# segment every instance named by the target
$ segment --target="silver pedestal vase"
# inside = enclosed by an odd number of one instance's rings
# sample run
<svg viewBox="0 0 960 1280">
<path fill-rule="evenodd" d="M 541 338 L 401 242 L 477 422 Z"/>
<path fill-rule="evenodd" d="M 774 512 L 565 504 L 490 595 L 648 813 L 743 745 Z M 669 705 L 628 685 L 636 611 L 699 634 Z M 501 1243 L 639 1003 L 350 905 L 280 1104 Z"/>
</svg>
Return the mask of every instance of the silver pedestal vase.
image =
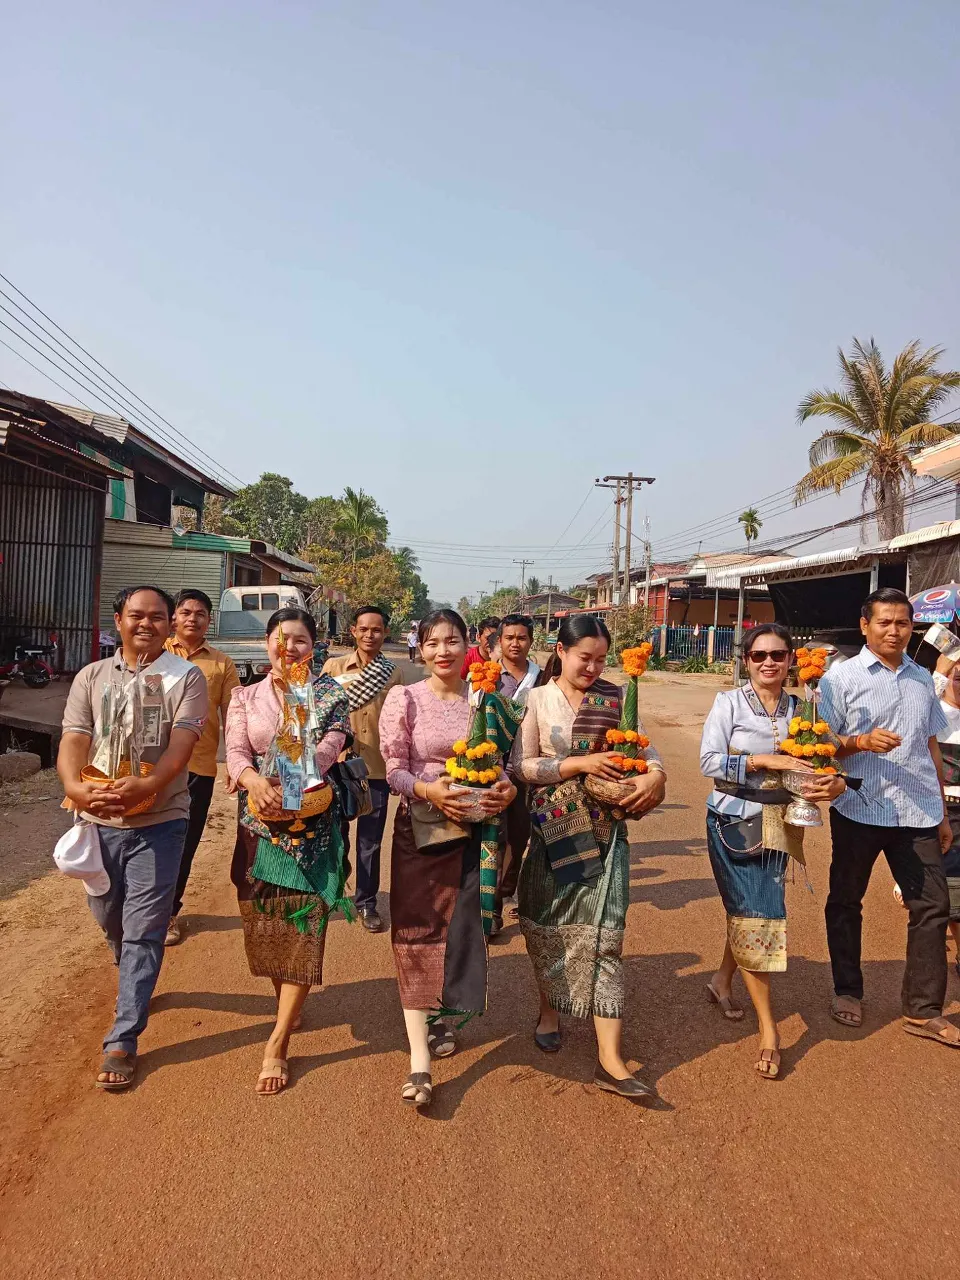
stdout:
<svg viewBox="0 0 960 1280">
<path fill-rule="evenodd" d="M 801 794 L 801 787 L 811 779 L 811 775 L 798 771 L 791 771 L 783 773 L 783 784 L 795 797 L 788 803 L 784 816 L 784 823 L 798 827 L 823 827 L 823 820 L 818 805 Z"/>
</svg>

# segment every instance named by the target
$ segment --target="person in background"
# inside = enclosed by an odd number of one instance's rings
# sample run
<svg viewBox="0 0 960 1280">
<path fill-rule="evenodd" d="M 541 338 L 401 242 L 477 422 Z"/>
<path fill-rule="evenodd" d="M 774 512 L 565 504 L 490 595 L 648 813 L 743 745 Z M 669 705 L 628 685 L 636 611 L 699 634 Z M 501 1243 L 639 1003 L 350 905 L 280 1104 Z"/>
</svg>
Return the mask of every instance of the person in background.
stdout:
<svg viewBox="0 0 960 1280">
<path fill-rule="evenodd" d="M 623 1060 L 621 1038 L 625 989 L 622 952 L 630 889 L 630 852 L 623 812 L 638 818 L 663 802 L 666 777 L 658 753 L 650 745 L 641 752 L 650 770 L 630 780 L 635 793 L 616 811 L 587 794 L 582 784 L 587 775 L 610 781 L 624 781 L 606 746 L 606 731 L 617 728 L 621 719 L 621 690 L 602 678 L 611 638 L 604 623 L 584 613 L 564 619 L 541 686 L 531 691 L 511 761 L 511 773 L 526 780 L 533 820 L 530 849 L 521 868 L 518 890 L 521 927 L 540 993 L 539 1019 L 534 1032 L 535 1045 L 546 1054 L 562 1049 L 559 1014 L 593 1018 L 598 1050 L 593 1082 L 601 1089 L 638 1100 L 655 1092 L 632 1073 Z"/>
<path fill-rule="evenodd" d="M 876 858 L 883 851 L 909 911 L 907 954 L 902 990 L 903 1026 L 907 1033 L 960 1049 L 960 1030 L 942 1016 L 947 980 L 946 937 L 950 908 L 943 858 L 954 840 L 945 810 L 941 751 L 937 739 L 948 723 L 929 674 L 905 653 L 912 631 L 913 608 L 905 593 L 884 587 L 866 597 L 861 610 L 861 630 L 866 643 L 859 655 L 829 669 L 820 682 L 820 714 L 841 740 L 838 756 L 850 758 L 850 772 L 864 778 L 860 793 L 849 790 L 834 801 L 830 816 L 833 851 L 825 916 L 835 991 L 830 1013 L 843 1026 L 860 1027 L 862 1020 L 863 977 L 861 967 L 862 902 Z"/>
<path fill-rule="evenodd" d="M 266 825 L 283 811 L 283 792 L 278 780 L 261 774 L 260 765 L 278 734 L 286 671 L 292 663 L 310 661 L 317 634 L 314 616 L 299 607 L 284 607 L 273 613 L 265 624 L 271 673 L 264 681 L 235 690 L 225 726 L 227 769 L 240 792 L 237 832 L 230 878 L 237 890 L 247 961 L 252 975 L 271 979 L 277 998 L 277 1015 L 255 1088 L 258 1095 L 277 1095 L 289 1081 L 288 1045 L 311 987 L 321 985 L 327 926 L 331 911 L 344 908 L 345 858 L 336 788 L 330 806 L 296 834 Z M 347 694 L 330 676 L 312 673 L 317 722 L 314 739 L 316 772 L 324 779 L 344 748 L 350 728 Z M 250 812 L 249 796 L 260 816 Z"/>
<path fill-rule="evenodd" d="M 188 588 L 178 594 L 173 620 L 174 634 L 167 639 L 165 646 L 168 652 L 191 662 L 201 670 L 207 683 L 209 710 L 204 730 L 191 755 L 188 776 L 190 813 L 171 917 L 167 930 L 165 946 L 180 943 L 183 927 L 180 918 L 184 895 L 196 851 L 203 834 L 215 783 L 221 732 L 233 691 L 241 683 L 232 658 L 205 642 L 212 616 L 212 601 L 203 591 Z"/>
<path fill-rule="evenodd" d="M 949 930 L 954 942 L 954 965 L 960 977 L 960 664 L 945 656 L 940 656 L 933 680 L 948 725 L 938 736 L 943 763 L 947 815 L 953 836 L 951 845 L 944 857 L 943 868 L 947 883 L 950 906 Z M 898 898 L 902 903 L 902 890 Z"/>
<path fill-rule="evenodd" d="M 416 625 L 411 625 L 406 637 L 406 641 L 408 650 L 408 659 L 415 664 L 417 660 L 418 632 Z"/>
<path fill-rule="evenodd" d="M 501 619 L 492 616 L 482 620 L 479 624 L 478 631 L 478 640 L 476 645 L 467 649 L 461 672 L 461 678 L 465 680 L 471 664 L 478 661 L 482 662 L 491 661 L 491 649 L 497 638 Z"/>
<path fill-rule="evenodd" d="M 477 628 L 475 624 L 471 623 L 468 628 L 468 647 L 474 645 L 477 640 Z"/>
<path fill-rule="evenodd" d="M 120 975 L 115 1020 L 105 1039 L 97 1086 L 109 1092 L 130 1088 L 135 1076 L 138 1039 L 147 1025 L 150 1001 L 159 975 L 189 815 L 188 763 L 205 724 L 208 698 L 203 672 L 187 661 L 164 650 L 171 629 L 174 601 L 155 585 L 122 589 L 113 603 L 119 646 L 114 656 L 83 668 L 72 682 L 65 707 L 57 767 L 68 800 L 84 819 L 96 824 L 102 860 L 111 885 L 102 896 L 88 896 L 89 907 L 113 951 Z M 148 777 L 123 777 L 108 788 L 82 780 L 81 771 L 92 760 L 94 741 L 110 731 L 99 723 L 105 685 L 127 688 L 136 676 L 154 689 L 145 705 L 140 759 L 154 767 Z M 151 801 L 151 806 L 139 814 L 131 811 Z"/>
<path fill-rule="evenodd" d="M 534 630 L 532 617 L 512 613 L 502 619 L 498 632 L 502 668 L 498 691 L 524 706 L 529 693 L 537 684 L 541 676 L 541 668 L 529 656 Z M 530 817 L 527 807 L 526 784 L 517 779 L 517 795 L 506 811 L 504 819 L 505 839 L 498 850 L 498 879 L 495 902 L 495 911 L 490 934 L 492 940 L 503 930 L 503 903 L 515 895 L 521 864 L 530 838 Z"/>
<path fill-rule="evenodd" d="M 376 906 L 380 880 L 381 847 L 385 828 L 390 791 L 379 739 L 379 716 L 389 689 L 402 682 L 400 670 L 382 652 L 390 617 L 377 605 L 365 605 L 356 611 L 351 631 L 355 644 L 355 651 L 345 656 L 328 659 L 322 672 L 335 679 L 347 693 L 354 748 L 366 764 L 373 808 L 371 813 L 357 818 L 357 838 L 355 903 L 362 924 L 369 932 L 378 933 L 384 927 Z M 343 822 L 343 833 L 347 856 L 350 850 L 349 823 Z"/>
<path fill-rule="evenodd" d="M 751 629 L 743 638 L 743 654 L 749 680 L 742 687 L 718 693 L 703 729 L 700 760 L 702 774 L 716 783 L 707 801 L 707 844 L 711 865 L 726 914 L 726 940 L 721 965 L 707 986 L 707 994 L 729 1021 L 741 1021 L 744 1011 L 732 997 L 732 982 L 739 968 L 758 1017 L 761 1046 L 755 1070 L 765 1079 L 775 1079 L 780 1072 L 779 1033 L 772 1006 L 770 976 L 787 968 L 785 883 L 790 855 L 803 863 L 802 832 L 783 823 L 783 799 L 764 807 L 756 798 L 765 796 L 760 784 L 772 776 L 780 792 L 783 772 L 799 772 L 810 776 L 803 794 L 813 801 L 831 801 L 846 788 L 842 777 L 818 778 L 810 764 L 781 752 L 797 702 L 785 692 L 794 646 L 789 630 L 774 622 Z"/>
</svg>

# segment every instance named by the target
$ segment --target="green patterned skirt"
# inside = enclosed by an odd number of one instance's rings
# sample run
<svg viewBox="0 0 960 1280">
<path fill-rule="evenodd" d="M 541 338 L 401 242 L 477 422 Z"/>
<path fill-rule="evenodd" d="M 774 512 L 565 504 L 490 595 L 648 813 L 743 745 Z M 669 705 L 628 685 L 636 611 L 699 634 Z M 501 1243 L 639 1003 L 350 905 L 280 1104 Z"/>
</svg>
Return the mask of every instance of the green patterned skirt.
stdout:
<svg viewBox="0 0 960 1280">
<path fill-rule="evenodd" d="M 622 951 L 629 895 L 629 846 L 623 821 L 614 824 L 609 845 L 603 856 L 603 869 L 596 881 L 558 886 L 553 879 L 543 839 L 534 825 L 529 851 L 521 869 L 518 890 L 520 925 L 539 988 L 553 1009 L 570 1016 L 619 1018 L 623 1016 L 624 989 Z"/>
</svg>

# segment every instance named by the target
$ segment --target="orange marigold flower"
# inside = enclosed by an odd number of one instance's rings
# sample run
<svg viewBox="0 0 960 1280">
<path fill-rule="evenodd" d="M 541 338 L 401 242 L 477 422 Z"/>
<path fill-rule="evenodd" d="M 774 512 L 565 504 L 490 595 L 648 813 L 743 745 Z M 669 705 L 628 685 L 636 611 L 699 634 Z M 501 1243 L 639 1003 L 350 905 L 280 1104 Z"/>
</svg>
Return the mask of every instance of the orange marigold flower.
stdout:
<svg viewBox="0 0 960 1280">
<path fill-rule="evenodd" d="M 636 738 L 637 745 L 642 749 L 646 749 L 650 744 L 650 739 L 646 736 L 642 734 L 638 734 Z"/>
<path fill-rule="evenodd" d="M 648 773 L 649 766 L 645 760 L 638 758 L 633 761 L 633 769 L 637 772 L 643 774 Z"/>
</svg>

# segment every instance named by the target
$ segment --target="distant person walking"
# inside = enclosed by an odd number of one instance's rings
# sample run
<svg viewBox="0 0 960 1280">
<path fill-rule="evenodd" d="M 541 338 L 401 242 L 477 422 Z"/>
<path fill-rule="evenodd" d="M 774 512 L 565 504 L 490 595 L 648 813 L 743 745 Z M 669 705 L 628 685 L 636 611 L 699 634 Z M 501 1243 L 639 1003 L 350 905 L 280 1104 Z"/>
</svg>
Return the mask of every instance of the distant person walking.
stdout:
<svg viewBox="0 0 960 1280">
<path fill-rule="evenodd" d="M 622 1057 L 621 1032 L 625 996 L 622 951 L 629 896 L 629 849 L 625 822 L 585 792 L 581 781 L 588 775 L 613 781 L 623 781 L 607 750 L 606 733 L 621 721 L 621 689 L 602 679 L 611 637 L 604 623 L 587 615 L 575 615 L 561 623 L 556 650 L 544 672 L 545 683 L 530 692 L 510 768 L 527 783 L 533 821 L 530 848 L 521 868 L 518 891 L 521 928 L 540 992 L 540 1012 L 533 1039 L 545 1054 L 561 1050 L 560 1014 L 593 1018 L 599 1053 L 593 1080 L 600 1088 L 630 1098 L 642 1098 L 655 1092 L 631 1072 Z M 650 746 L 643 753 L 650 770 L 634 780 L 635 795 L 623 808 L 637 818 L 663 802 L 666 778 L 657 752 Z"/>
<path fill-rule="evenodd" d="M 378 933 L 383 927 L 377 900 L 380 883 L 381 848 L 387 816 L 390 789 L 386 779 L 386 768 L 380 748 L 379 717 L 389 690 L 401 682 L 401 671 L 381 653 L 389 622 L 388 615 L 378 605 L 366 605 L 356 611 L 351 631 L 355 644 L 354 651 L 345 656 L 328 659 L 322 671 L 337 681 L 347 693 L 354 748 L 366 764 L 373 808 L 372 813 L 356 818 L 357 836 L 355 904 L 362 924 L 369 932 Z M 349 824 L 344 822 L 343 831 L 347 855 L 350 850 Z"/>
<path fill-rule="evenodd" d="M 416 626 L 412 625 L 407 633 L 406 640 L 408 651 L 408 659 L 415 664 L 417 660 L 418 631 Z"/>
<path fill-rule="evenodd" d="M 180 943 L 182 932 L 180 914 L 193 860 L 204 831 L 216 778 L 221 732 L 234 690 L 240 683 L 235 664 L 229 656 L 207 643 L 206 637 L 212 619 L 212 601 L 202 590 L 188 589 L 179 593 L 173 618 L 174 634 L 165 642 L 167 651 L 191 662 L 201 670 L 207 683 L 209 706 L 207 720 L 201 737 L 194 748 L 189 762 L 188 785 L 190 796 L 190 813 L 171 919 L 167 930 L 165 946 Z"/>
<path fill-rule="evenodd" d="M 103 1043 L 104 1055 L 96 1082 L 99 1088 L 113 1092 L 129 1088 L 135 1076 L 138 1039 L 147 1025 L 150 1001 L 159 975 L 189 817 L 188 763 L 204 728 L 208 702 L 207 686 L 200 668 L 165 650 L 175 602 L 157 586 L 139 586 L 121 590 L 114 602 L 114 619 L 120 643 L 113 657 L 86 666 L 73 680 L 66 704 L 57 766 L 68 800 L 84 819 L 94 824 L 109 887 L 98 894 L 89 889 L 89 907 L 112 949 L 120 975 L 115 1020 Z M 120 760 L 130 762 L 132 752 L 153 769 L 148 776 L 125 776 L 108 788 L 81 779 L 82 769 L 105 753 L 120 734 Z M 127 697 L 129 711 L 104 723 L 104 711 Z"/>
<path fill-rule="evenodd" d="M 933 679 L 948 725 L 938 736 L 943 763 L 947 814 L 953 837 L 951 846 L 944 857 L 944 872 L 947 882 L 950 905 L 949 928 L 954 944 L 954 961 L 958 976 L 960 976 L 960 664 L 942 656 L 939 660 Z"/>
<path fill-rule="evenodd" d="M 707 843 L 711 865 L 726 914 L 726 941 L 721 965 L 707 986 L 708 995 L 729 1021 L 741 1021 L 744 1012 L 732 995 L 732 982 L 739 969 L 759 1020 L 760 1051 L 755 1070 L 766 1079 L 775 1079 L 780 1072 L 779 1032 L 772 1008 L 770 974 L 787 970 L 785 883 L 790 855 L 803 862 L 802 832 L 782 821 L 787 800 L 782 783 L 784 771 L 810 774 L 803 793 L 813 800 L 830 801 L 845 790 L 843 779 L 819 779 L 809 764 L 781 751 L 797 701 L 785 692 L 794 646 L 789 630 L 773 622 L 749 630 L 742 643 L 749 679 L 743 687 L 718 693 L 703 729 L 700 760 L 702 773 L 716 784 L 707 801 Z M 774 783 L 776 790 L 764 790 L 763 783 Z"/>
<path fill-rule="evenodd" d="M 478 661 L 483 662 L 490 661 L 492 656 L 492 648 L 495 643 L 501 622 L 500 618 L 491 616 L 484 619 L 479 623 L 477 644 L 467 649 L 462 666 L 461 678 L 465 680 L 471 664 Z"/>
<path fill-rule="evenodd" d="M 850 772 L 864 778 L 859 794 L 849 790 L 833 803 L 830 818 L 833 846 L 826 923 L 835 992 L 831 1013 L 843 1026 L 860 1027 L 862 1020 L 863 977 L 861 967 L 862 903 L 876 858 L 883 851 L 909 911 L 906 963 L 902 988 L 903 1030 L 950 1047 L 960 1047 L 960 1030 L 942 1016 L 947 981 L 946 936 L 950 907 L 943 856 L 954 842 L 950 823 L 945 814 L 942 759 L 937 737 L 948 725 L 929 673 L 909 658 L 905 651 L 912 632 L 912 607 L 905 593 L 885 587 L 868 596 L 862 605 L 860 626 L 866 643 L 859 655 L 829 669 L 820 683 L 820 714 L 841 739 L 840 755 L 849 758 Z"/>
<path fill-rule="evenodd" d="M 526 615 L 510 614 L 502 619 L 498 632 L 502 668 L 498 691 L 524 706 L 530 692 L 537 684 L 542 674 L 539 666 L 529 655 L 534 633 L 533 619 Z M 491 939 L 497 937 L 503 930 L 503 903 L 515 895 L 522 861 L 530 838 L 530 818 L 527 806 L 526 784 L 517 778 L 517 795 L 504 814 L 504 839 L 498 852 L 498 880 L 495 901 L 495 912 L 490 934 Z"/>
</svg>

